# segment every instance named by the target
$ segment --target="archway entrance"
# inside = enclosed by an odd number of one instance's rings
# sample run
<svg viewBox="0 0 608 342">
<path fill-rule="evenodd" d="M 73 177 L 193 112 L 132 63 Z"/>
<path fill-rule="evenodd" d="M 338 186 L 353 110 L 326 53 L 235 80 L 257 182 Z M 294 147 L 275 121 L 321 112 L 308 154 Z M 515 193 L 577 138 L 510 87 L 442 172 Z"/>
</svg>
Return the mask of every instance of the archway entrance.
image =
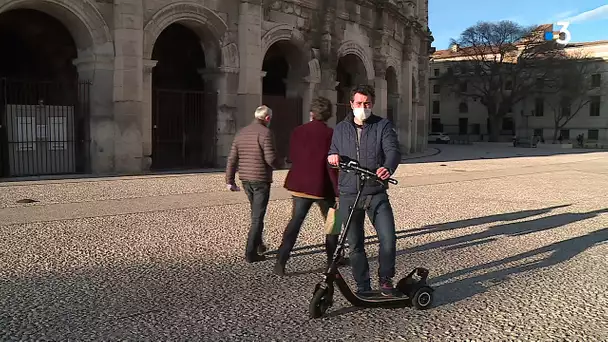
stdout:
<svg viewBox="0 0 608 342">
<path fill-rule="evenodd" d="M 389 67 L 386 72 L 385 79 L 387 83 L 387 118 L 395 124 L 396 124 L 396 118 L 398 118 L 399 98 L 397 78 L 396 70 L 392 67 Z"/>
<path fill-rule="evenodd" d="M 85 172 L 88 168 L 89 114 L 89 82 L 79 82 L 77 68 L 72 64 L 78 54 L 76 45 L 72 36 L 66 27 L 57 19 L 40 11 L 28 9 L 16 9 L 0 14 L 0 64 L 0 176 L 23 176 Z"/>
<path fill-rule="evenodd" d="M 339 83 L 336 87 L 337 95 L 336 123 L 343 120 L 351 110 L 350 105 L 350 92 L 356 85 L 368 83 L 366 70 L 364 65 L 360 58 L 352 54 L 347 54 L 339 59 L 337 68 L 336 79 Z"/>
<path fill-rule="evenodd" d="M 152 163 L 151 168 L 157 170 L 209 168 L 215 166 L 216 142 L 216 109 L 217 93 L 210 87 L 206 87 L 201 72 L 206 66 L 205 56 L 199 36 L 189 28 L 178 23 L 174 23 L 168 26 L 157 38 L 152 53 L 152 59 L 158 61 L 152 73 Z"/>
<path fill-rule="evenodd" d="M 302 124 L 302 82 L 306 72 L 304 58 L 299 50 L 287 41 L 280 41 L 271 45 L 265 55 L 262 66 L 262 71 L 266 73 L 262 81 L 263 93 L 262 102 L 273 110 L 273 119 L 270 127 L 275 137 L 277 153 L 279 158 L 287 158 L 289 154 L 289 142 L 291 133 L 295 127 Z"/>
</svg>

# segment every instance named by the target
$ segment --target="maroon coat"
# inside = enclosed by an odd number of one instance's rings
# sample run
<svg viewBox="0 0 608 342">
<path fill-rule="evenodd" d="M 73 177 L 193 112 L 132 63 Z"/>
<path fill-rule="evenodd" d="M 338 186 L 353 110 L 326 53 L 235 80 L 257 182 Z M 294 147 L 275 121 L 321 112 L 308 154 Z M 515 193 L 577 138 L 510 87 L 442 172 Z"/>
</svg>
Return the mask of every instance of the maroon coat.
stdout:
<svg viewBox="0 0 608 342">
<path fill-rule="evenodd" d="M 309 195 L 326 198 L 331 197 L 337 197 L 338 191 L 338 173 L 337 169 L 331 168 L 327 161 L 327 157 L 331 142 L 333 133 L 333 129 L 327 126 L 324 122 L 314 120 L 296 128 L 291 135 L 289 157 L 292 163 L 291 167 L 286 178 L 284 187 L 291 191 L 305 193 Z"/>
</svg>

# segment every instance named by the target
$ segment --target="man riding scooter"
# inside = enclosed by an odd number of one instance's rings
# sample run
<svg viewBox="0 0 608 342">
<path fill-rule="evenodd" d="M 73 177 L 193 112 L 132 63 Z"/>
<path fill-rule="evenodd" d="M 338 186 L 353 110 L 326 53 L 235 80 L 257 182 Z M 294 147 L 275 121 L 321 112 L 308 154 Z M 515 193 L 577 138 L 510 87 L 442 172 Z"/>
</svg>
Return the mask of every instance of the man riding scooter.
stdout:
<svg viewBox="0 0 608 342">
<path fill-rule="evenodd" d="M 376 182 L 370 181 L 366 184 L 359 203 L 354 203 L 359 188 L 357 175 L 341 171 L 339 175 L 339 202 L 340 218 L 348 217 L 351 206 L 356 206 L 357 210 L 353 214 L 347 237 L 350 251 L 350 262 L 357 287 L 357 292 L 371 292 L 371 285 L 368 262 L 364 247 L 364 210 L 378 233 L 379 241 L 379 279 L 380 289 L 383 295 L 390 296 L 395 294 L 392 279 L 395 274 L 396 245 L 395 224 L 392 208 L 385 188 Z M 358 161 L 362 167 L 375 171 L 380 179 L 386 180 L 394 173 L 401 160 L 398 138 L 393 125 L 390 121 L 373 114 L 372 110 L 375 99 L 375 90 L 370 85 L 360 85 L 351 91 L 350 103 L 353 112 L 335 127 L 327 160 L 333 166 L 339 165 L 340 156 L 344 156 Z"/>
</svg>

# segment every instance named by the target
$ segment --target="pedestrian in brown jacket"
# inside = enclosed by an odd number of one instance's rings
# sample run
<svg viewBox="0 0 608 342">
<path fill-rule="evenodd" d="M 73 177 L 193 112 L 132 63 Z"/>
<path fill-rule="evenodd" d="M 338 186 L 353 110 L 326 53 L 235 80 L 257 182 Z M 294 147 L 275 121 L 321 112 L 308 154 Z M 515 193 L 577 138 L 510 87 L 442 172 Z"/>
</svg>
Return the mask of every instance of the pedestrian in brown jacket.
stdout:
<svg viewBox="0 0 608 342">
<path fill-rule="evenodd" d="M 249 263 L 265 260 L 264 253 L 266 249 L 263 242 L 264 219 L 269 199 L 273 170 L 280 166 L 276 156 L 273 133 L 268 129 L 272 116 L 272 111 L 269 107 L 262 105 L 256 109 L 253 122 L 239 131 L 234 139 L 227 162 L 226 175 L 227 188 L 232 191 L 240 191 L 235 182 L 235 175 L 238 170 L 240 180 L 250 203 L 251 213 L 251 224 L 247 241 L 245 258 Z"/>
</svg>

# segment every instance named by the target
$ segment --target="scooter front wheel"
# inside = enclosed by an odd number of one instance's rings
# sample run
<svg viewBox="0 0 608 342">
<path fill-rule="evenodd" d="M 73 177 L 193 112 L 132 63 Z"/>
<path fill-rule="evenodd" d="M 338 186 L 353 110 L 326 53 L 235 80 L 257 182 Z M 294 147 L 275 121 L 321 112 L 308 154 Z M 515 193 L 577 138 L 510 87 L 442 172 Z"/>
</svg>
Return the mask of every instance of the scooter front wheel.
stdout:
<svg viewBox="0 0 608 342">
<path fill-rule="evenodd" d="M 311 301 L 309 305 L 309 316 L 312 318 L 319 318 L 323 316 L 328 309 L 332 304 L 333 300 L 332 295 L 333 297 L 332 291 L 328 288 L 319 287 L 315 292 Z"/>
</svg>

